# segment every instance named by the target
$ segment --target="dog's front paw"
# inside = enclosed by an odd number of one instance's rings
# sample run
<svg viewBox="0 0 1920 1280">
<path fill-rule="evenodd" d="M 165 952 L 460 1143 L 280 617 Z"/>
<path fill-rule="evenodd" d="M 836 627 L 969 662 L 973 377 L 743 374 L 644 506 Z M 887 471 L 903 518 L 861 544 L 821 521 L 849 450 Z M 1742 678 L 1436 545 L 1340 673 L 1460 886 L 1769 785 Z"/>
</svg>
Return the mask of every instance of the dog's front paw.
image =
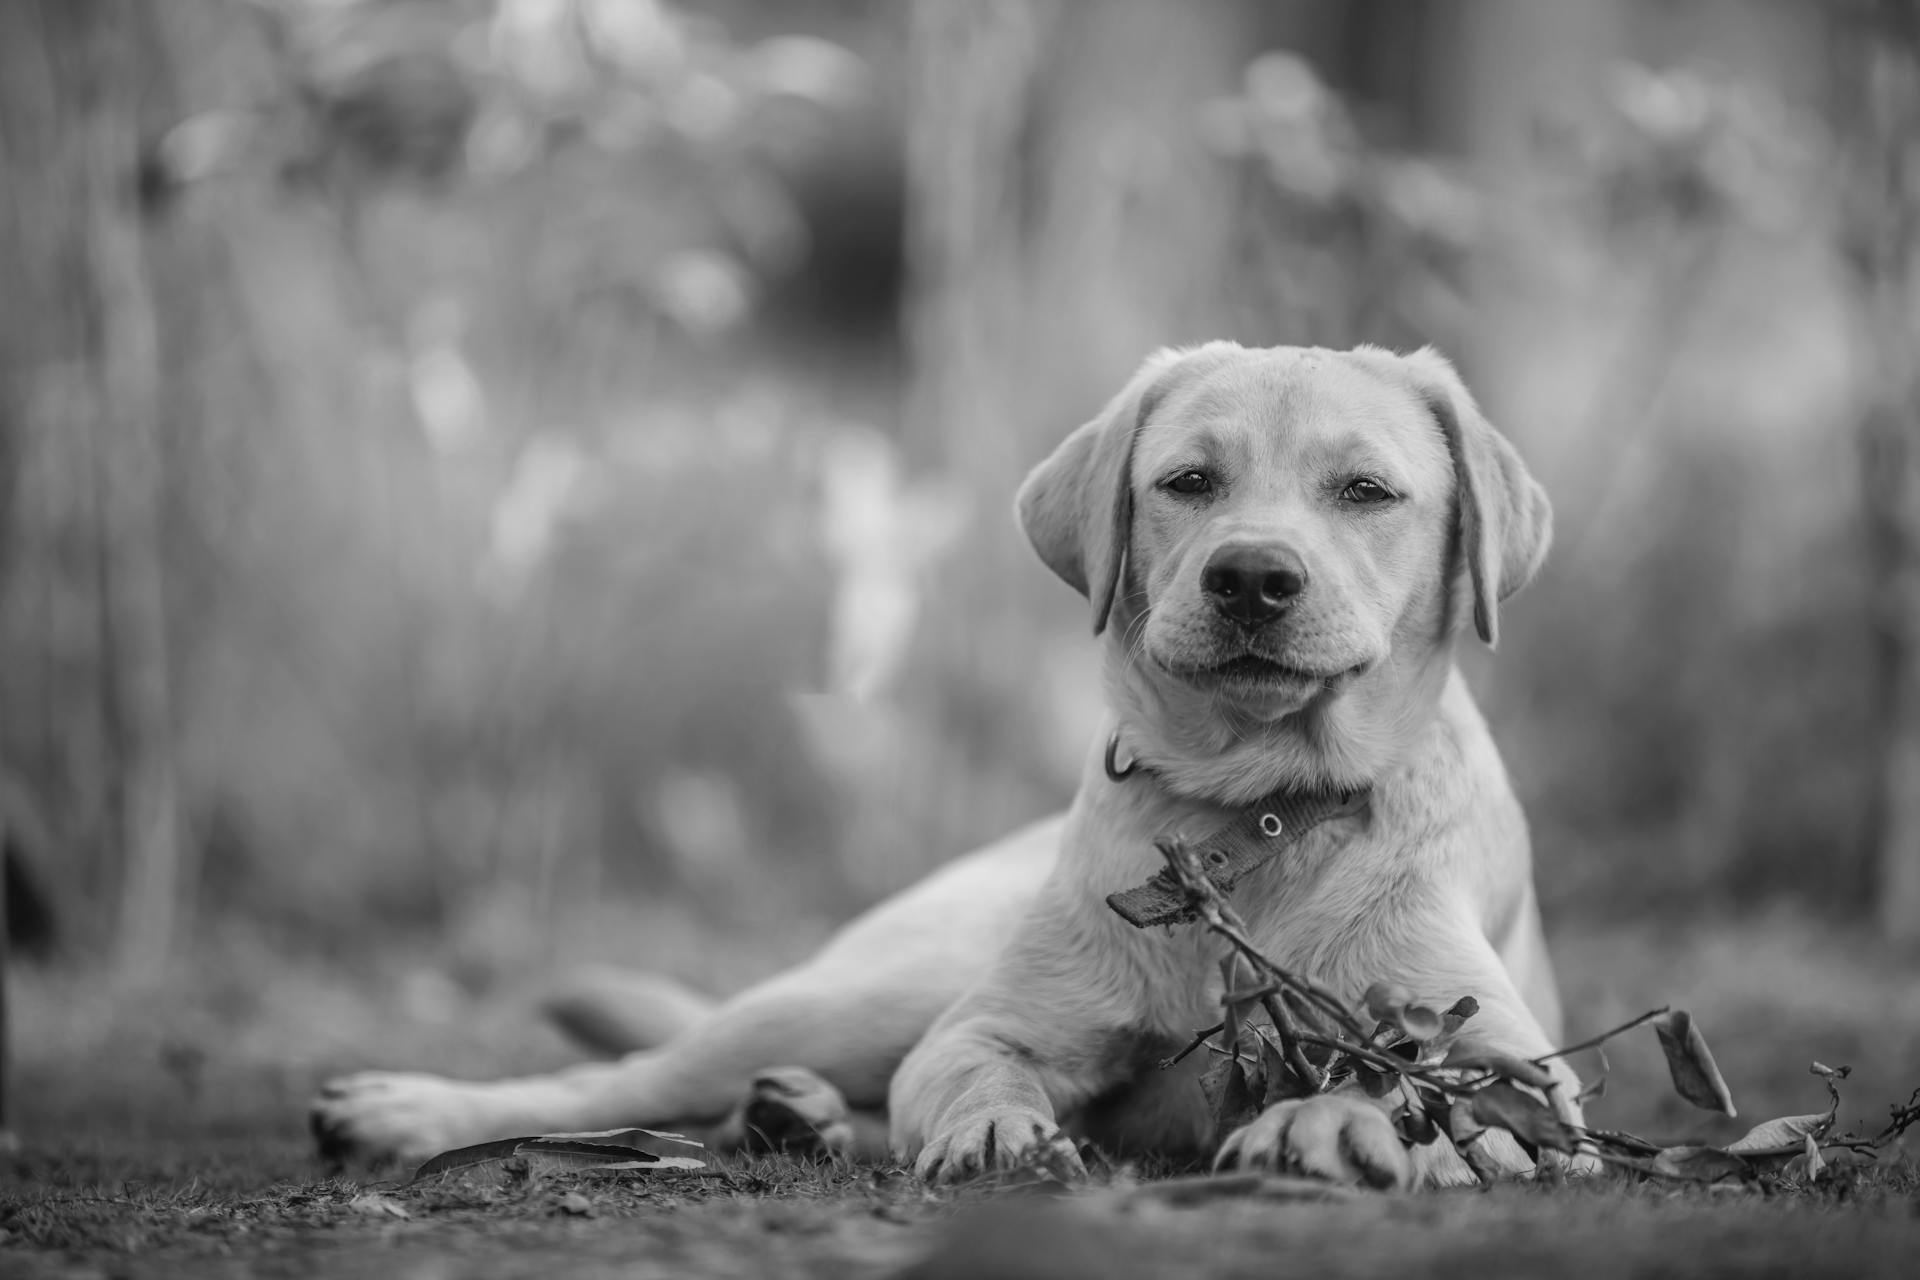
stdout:
<svg viewBox="0 0 1920 1280">
<path fill-rule="evenodd" d="M 1384 1189 L 1403 1189 L 1412 1182 L 1412 1163 L 1385 1112 L 1361 1098 L 1332 1094 L 1274 1104 L 1227 1137 L 1215 1159 L 1215 1169 L 1237 1167 L 1301 1173 L 1346 1185 L 1364 1185 Z"/>
<path fill-rule="evenodd" d="M 1076 1149 L 1051 1118 L 1029 1108 L 1010 1106 L 977 1111 L 935 1137 L 920 1153 L 915 1165 L 916 1175 L 929 1182 L 954 1183 L 992 1172 L 1012 1170 L 1045 1160 L 1055 1172 L 1073 1180 L 1085 1177 L 1085 1171 Z"/>
<path fill-rule="evenodd" d="M 422 1160 L 444 1151 L 504 1135 L 494 1131 L 488 1086 L 421 1073 L 401 1072 L 363 1072 L 327 1081 L 310 1104 L 309 1124 L 323 1158 L 395 1158 Z"/>
</svg>

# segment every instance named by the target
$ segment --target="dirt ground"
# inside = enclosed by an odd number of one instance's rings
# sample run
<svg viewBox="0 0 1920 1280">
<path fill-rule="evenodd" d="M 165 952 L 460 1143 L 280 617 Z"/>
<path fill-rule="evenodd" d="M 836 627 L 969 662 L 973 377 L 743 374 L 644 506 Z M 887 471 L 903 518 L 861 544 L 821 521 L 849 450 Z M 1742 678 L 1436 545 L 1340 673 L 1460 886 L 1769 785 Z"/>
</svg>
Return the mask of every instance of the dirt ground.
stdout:
<svg viewBox="0 0 1920 1280">
<path fill-rule="evenodd" d="M 962 1276 L 1347 1275 L 1909 1275 L 1920 1252 L 1920 1173 L 1904 1151 L 1810 1190 L 1775 1193 L 1614 1181 L 1399 1196 L 1340 1194 L 1281 1180 L 1217 1196 L 1111 1169 L 1072 1195 L 1032 1186 L 929 1193 L 896 1169 L 811 1166 L 778 1159 L 724 1159 L 695 1174 L 510 1172 L 402 1187 L 396 1170 L 327 1171 L 309 1152 L 300 1103 L 327 1072 L 376 1062 L 477 1075 L 555 1065 L 569 1052 L 527 1016 L 523 990 L 464 991 L 398 959 L 386 981 L 368 981 L 386 965 L 266 969 L 262 957 L 229 954 L 164 989 L 116 995 L 79 973 L 29 974 L 18 988 L 17 1153 L 0 1156 L 0 1274 L 11 1276 L 393 1275 L 398 1277 L 880 1275 Z M 1739 1120 L 1716 1119 L 1671 1098 L 1651 1035 L 1611 1052 L 1608 1094 L 1593 1106 L 1595 1122 L 1669 1140 L 1726 1141 L 1763 1118 L 1821 1110 L 1825 1094 L 1808 1061 L 1852 1064 L 1840 1125 L 1872 1128 L 1920 1082 L 1920 974 L 1911 963 L 1803 921 L 1761 918 L 1678 934 L 1655 928 L 1571 934 L 1557 948 L 1576 1036 L 1666 1001 L 1694 1010 L 1743 1109 Z"/>
</svg>

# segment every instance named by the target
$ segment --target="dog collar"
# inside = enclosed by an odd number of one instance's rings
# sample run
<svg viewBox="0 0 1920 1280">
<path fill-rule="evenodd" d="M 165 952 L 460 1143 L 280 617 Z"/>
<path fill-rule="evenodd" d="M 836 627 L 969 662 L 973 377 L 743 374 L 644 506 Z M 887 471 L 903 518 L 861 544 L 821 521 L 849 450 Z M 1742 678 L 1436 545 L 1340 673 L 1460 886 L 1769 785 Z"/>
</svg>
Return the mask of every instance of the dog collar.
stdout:
<svg viewBox="0 0 1920 1280">
<path fill-rule="evenodd" d="M 1209 880 L 1224 893 L 1230 892 L 1239 879 L 1304 838 L 1309 832 L 1327 821 L 1361 812 L 1370 803 L 1371 789 L 1312 791 L 1284 787 L 1262 797 L 1236 813 L 1218 829 L 1196 841 L 1198 856 Z M 1144 883 L 1106 896 L 1107 905 L 1136 928 L 1188 922 L 1196 916 L 1172 869 L 1164 867 Z M 1117 764 L 1119 731 L 1110 737 L 1105 756 L 1106 773 L 1117 784 L 1139 772 L 1153 772 L 1134 760 L 1121 769 Z"/>
</svg>

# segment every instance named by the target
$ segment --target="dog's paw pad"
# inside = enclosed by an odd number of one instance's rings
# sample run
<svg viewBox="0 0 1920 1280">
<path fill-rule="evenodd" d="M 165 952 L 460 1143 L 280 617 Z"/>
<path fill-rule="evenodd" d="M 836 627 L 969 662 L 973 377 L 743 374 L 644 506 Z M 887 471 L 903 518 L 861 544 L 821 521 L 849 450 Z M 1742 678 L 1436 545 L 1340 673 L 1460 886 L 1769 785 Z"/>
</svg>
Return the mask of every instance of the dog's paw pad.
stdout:
<svg viewBox="0 0 1920 1280">
<path fill-rule="evenodd" d="M 743 1115 L 749 1148 L 800 1154 L 829 1154 L 847 1150 L 853 1139 L 848 1106 L 840 1091 L 814 1072 L 797 1066 L 765 1070 L 753 1081 Z"/>
</svg>

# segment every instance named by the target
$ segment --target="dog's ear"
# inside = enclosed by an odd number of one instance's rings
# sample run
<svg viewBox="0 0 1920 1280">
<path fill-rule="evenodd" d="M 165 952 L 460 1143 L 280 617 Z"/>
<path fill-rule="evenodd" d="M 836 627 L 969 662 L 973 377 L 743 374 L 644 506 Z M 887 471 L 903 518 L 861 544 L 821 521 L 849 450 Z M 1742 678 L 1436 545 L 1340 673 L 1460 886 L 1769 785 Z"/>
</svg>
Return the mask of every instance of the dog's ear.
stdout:
<svg viewBox="0 0 1920 1280">
<path fill-rule="evenodd" d="M 1120 586 L 1132 523 L 1131 465 L 1137 434 L 1156 404 L 1174 384 L 1182 368 L 1201 351 L 1233 346 L 1222 342 L 1192 352 L 1166 348 L 1149 356 L 1121 390 L 1097 416 L 1077 429 L 1027 476 L 1016 497 L 1016 517 L 1040 559 L 1057 575 L 1089 599 L 1095 635 L 1104 631 Z"/>
<path fill-rule="evenodd" d="M 1543 563 L 1551 541 L 1552 516 L 1549 500 L 1510 443 L 1487 421 L 1450 363 L 1430 346 L 1402 358 L 1444 434 L 1452 457 L 1456 477 L 1458 541 L 1467 562 L 1473 594 L 1473 619 L 1478 636 L 1491 647 L 1498 641 L 1498 603 L 1530 583 Z"/>
</svg>

